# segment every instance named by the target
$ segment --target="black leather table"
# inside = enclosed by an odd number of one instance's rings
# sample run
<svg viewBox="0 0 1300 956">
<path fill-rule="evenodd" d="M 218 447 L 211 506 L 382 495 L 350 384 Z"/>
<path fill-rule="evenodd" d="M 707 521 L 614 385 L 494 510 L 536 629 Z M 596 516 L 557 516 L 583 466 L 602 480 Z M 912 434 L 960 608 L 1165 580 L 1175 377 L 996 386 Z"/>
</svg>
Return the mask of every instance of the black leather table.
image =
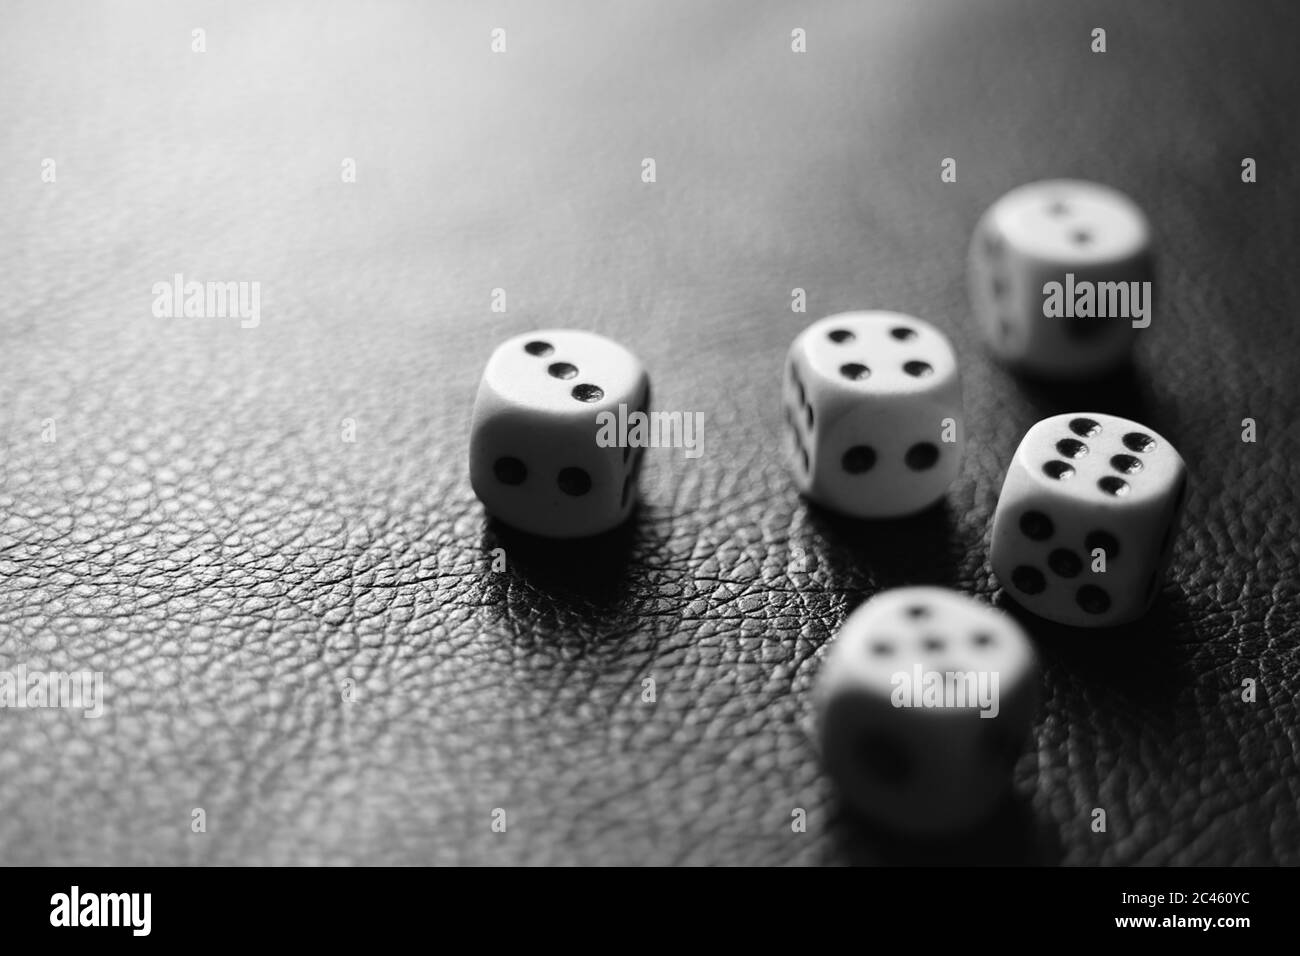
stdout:
<svg viewBox="0 0 1300 956">
<path fill-rule="evenodd" d="M 0 35 L 0 194 L 5 214 L 0 313 L 0 669 L 102 670 L 106 712 L 98 721 L 67 710 L 0 710 L 0 861 L 11 864 L 1040 862 L 1050 864 L 1300 863 L 1297 439 L 1297 16 L 1287 4 L 804 3 L 409 4 L 11 7 Z M 883 587 L 935 582 L 1005 604 L 987 566 L 987 531 L 1006 463 L 1021 434 L 1041 416 L 1082 409 L 1129 414 L 1174 439 L 1192 471 L 1187 525 L 1156 611 L 1122 634 L 1074 633 L 1030 621 L 1044 664 L 1042 710 L 1005 813 L 953 846 L 920 846 L 884 836 L 841 808 L 809 742 L 809 691 L 827 643 L 849 609 Z M 498 339 L 542 325 L 594 329 L 626 343 L 648 364 L 658 408 L 705 413 L 705 455 L 647 452 L 644 505 L 626 530 L 593 542 L 548 546 L 488 524 L 467 483 L 468 415 L 480 369 Z M 945 506 L 904 522 L 844 523 L 799 501 L 780 461 L 779 371 L 788 342 L 812 318 L 848 308 L 891 308 L 925 317 L 949 333 L 963 360 L 969 453 Z M 1158 238 L 1159 306 L 1129 372 L 1067 390 L 1015 380 L 982 352 L 965 300 L 964 252 L 978 213 L 1015 184 L 1059 175 L 1099 180 L 1129 192 L 1150 215 Z M 152 285 L 185 279 L 261 283 L 260 320 L 155 317 Z M 1242 157 L 1258 161 L 1258 183 L 1241 182 Z M 1095 26 L 1107 29 L 1107 53 L 1090 52 Z M 957 159 L 957 183 L 940 182 L 944 158 Z M 792 29 L 806 29 L 807 53 L 791 52 Z M 793 288 L 806 290 L 807 314 L 791 312 Z M 1257 420 L 1258 442 L 1240 441 L 1245 417 Z M 494 27 L 506 29 L 506 53 L 490 52 Z M 642 159 L 655 159 L 657 182 L 642 183 Z"/>
</svg>

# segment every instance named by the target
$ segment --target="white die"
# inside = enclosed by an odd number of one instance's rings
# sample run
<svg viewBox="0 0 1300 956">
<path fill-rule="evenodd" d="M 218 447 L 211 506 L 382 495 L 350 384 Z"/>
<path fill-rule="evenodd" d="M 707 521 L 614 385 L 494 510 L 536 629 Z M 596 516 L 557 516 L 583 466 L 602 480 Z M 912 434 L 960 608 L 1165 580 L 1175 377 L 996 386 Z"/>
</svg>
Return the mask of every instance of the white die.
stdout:
<svg viewBox="0 0 1300 956">
<path fill-rule="evenodd" d="M 873 518 L 901 516 L 919 511 L 941 499 L 959 470 L 964 438 L 960 381 L 956 356 L 947 338 L 934 327 L 914 317 L 895 312 L 869 311 L 836 314 L 813 323 L 792 342 L 786 365 L 783 392 L 787 426 L 786 449 L 797 488 L 811 500 L 853 517 Z"/>
<path fill-rule="evenodd" d="M 846 802 L 882 825 L 906 833 L 940 835 L 967 829 L 992 813 L 1008 793 L 1012 769 L 1031 728 L 1038 697 L 1036 656 L 1023 631 L 1011 617 L 960 593 L 936 587 L 908 587 L 880 593 L 853 612 L 840 629 L 819 673 L 815 694 L 823 762 Z"/>
<path fill-rule="evenodd" d="M 1127 623 L 1145 615 L 1157 595 L 1161 579 L 1170 559 L 1187 489 L 1187 471 L 1183 459 L 1168 440 L 1145 425 L 1114 416 L 1091 412 L 1057 415 L 1034 424 L 1021 441 L 1008 470 L 994 516 L 990 557 L 993 570 L 1003 588 L 1026 608 L 1043 617 L 1069 626 L 1098 627 Z"/>
<path fill-rule="evenodd" d="M 617 414 L 620 403 L 632 411 L 648 411 L 650 382 L 641 362 L 628 349 L 602 336 L 584 331 L 547 329 L 516 336 L 501 344 L 491 355 L 481 379 L 473 411 L 470 447 L 470 481 L 475 493 L 493 516 L 516 528 L 550 538 L 584 537 L 614 528 L 626 519 L 636 503 L 636 477 L 643 447 L 601 447 L 597 441 L 600 412 Z"/>
<path fill-rule="evenodd" d="M 1100 283 L 1149 283 L 1152 278 L 1149 225 L 1140 208 L 1121 192 L 1099 184 L 1073 180 L 1053 180 L 1024 185 L 1004 195 L 987 210 L 974 232 L 969 255 L 969 285 L 973 311 L 989 347 L 999 358 L 1026 371 L 1055 378 L 1079 379 L 1101 374 L 1121 364 L 1130 353 L 1136 335 L 1132 315 L 1103 318 L 1045 316 L 1046 285 L 1053 282 L 1081 290 L 1086 282 L 1101 290 L 1109 302 L 1111 287 Z M 1150 290 L 1152 285 L 1113 287 L 1113 294 Z M 1129 299 L 1130 314 L 1136 300 Z M 1073 303 L 1075 296 L 1061 295 Z"/>
</svg>

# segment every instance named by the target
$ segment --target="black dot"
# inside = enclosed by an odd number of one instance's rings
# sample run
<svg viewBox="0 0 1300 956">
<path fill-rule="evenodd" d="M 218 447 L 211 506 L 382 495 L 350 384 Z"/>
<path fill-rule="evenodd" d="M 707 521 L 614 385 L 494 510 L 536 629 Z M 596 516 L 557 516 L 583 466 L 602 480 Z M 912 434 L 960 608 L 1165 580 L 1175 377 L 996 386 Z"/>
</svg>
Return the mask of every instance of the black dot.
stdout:
<svg viewBox="0 0 1300 956">
<path fill-rule="evenodd" d="M 865 366 L 859 363 L 848 363 L 840 367 L 841 375 L 851 380 L 857 381 L 864 380 L 870 376 L 870 370 Z"/>
<path fill-rule="evenodd" d="M 992 232 L 984 233 L 983 240 L 984 255 L 990 258 L 995 258 L 1001 256 L 1003 252 L 1003 244 L 1001 238 L 996 234 Z"/>
<path fill-rule="evenodd" d="M 945 647 L 945 642 L 940 638 L 931 636 L 924 639 L 922 645 L 924 650 L 932 652 L 942 651 Z"/>
<path fill-rule="evenodd" d="M 810 404 L 805 406 L 807 428 L 811 429 L 814 424 L 814 409 Z"/>
<path fill-rule="evenodd" d="M 930 616 L 930 608 L 923 605 L 913 605 L 908 607 L 906 612 L 908 617 L 915 619 L 922 619 Z"/>
<path fill-rule="evenodd" d="M 1106 591 L 1095 585 L 1088 584 L 1080 587 L 1076 593 L 1076 602 L 1081 609 L 1090 614 L 1102 614 L 1110 609 L 1111 601 Z"/>
<path fill-rule="evenodd" d="M 1048 214 L 1057 217 L 1067 215 L 1069 210 L 1067 204 L 1061 200 L 1054 200 L 1048 205 L 1047 210 Z"/>
<path fill-rule="evenodd" d="M 602 389 L 595 385 L 589 384 L 579 384 L 572 389 L 571 393 L 574 398 L 580 401 L 591 403 L 598 402 L 604 397 L 604 393 Z"/>
<path fill-rule="evenodd" d="M 1019 525 L 1022 532 L 1032 540 L 1042 541 L 1051 537 L 1054 532 L 1054 525 L 1050 518 L 1043 512 L 1034 510 L 1024 512 L 1020 519 Z"/>
<path fill-rule="evenodd" d="M 1156 446 L 1155 440 L 1149 435 L 1137 432 L 1132 432 L 1124 435 L 1122 441 L 1126 448 L 1139 453 L 1146 453 L 1152 451 Z"/>
<path fill-rule="evenodd" d="M 551 354 L 554 350 L 550 344 L 544 341 L 537 340 L 527 343 L 524 347 L 526 352 L 534 356 L 542 357 Z"/>
<path fill-rule="evenodd" d="M 494 463 L 493 470 L 496 478 L 499 482 L 509 485 L 518 485 L 524 482 L 527 476 L 527 468 L 520 459 L 513 457 L 500 457 Z"/>
<path fill-rule="evenodd" d="M 1070 430 L 1081 437 L 1093 437 L 1101 432 L 1101 427 L 1099 423 L 1091 419 L 1085 418 L 1074 418 L 1069 423 Z"/>
<path fill-rule="evenodd" d="M 870 446 L 858 445 L 849 448 L 842 456 L 842 466 L 845 471 L 851 474 L 859 474 L 870 470 L 875 464 L 877 457 L 876 452 Z"/>
<path fill-rule="evenodd" d="M 1096 530 L 1088 533 L 1085 539 L 1085 546 L 1090 555 L 1099 549 L 1103 551 L 1107 561 L 1114 561 L 1118 554 L 1120 547 L 1117 539 L 1107 531 Z"/>
<path fill-rule="evenodd" d="M 548 373 L 552 376 L 561 379 L 571 379 L 577 375 L 578 370 L 573 364 L 562 362 L 558 362 L 548 366 Z"/>
<path fill-rule="evenodd" d="M 1056 449 L 1060 455 L 1066 458 L 1080 458 L 1088 454 L 1088 446 L 1079 440 L 1071 438 L 1066 438 L 1057 442 Z"/>
<path fill-rule="evenodd" d="M 1042 593 L 1046 587 L 1046 581 L 1042 572 L 1031 566 L 1024 565 L 1014 568 L 1011 577 L 1012 584 L 1020 591 L 1029 595 L 1036 595 Z"/>
<path fill-rule="evenodd" d="M 905 464 L 914 471 L 926 470 L 934 466 L 938 460 L 940 452 L 937 446 L 928 442 L 923 442 L 912 445 L 905 454 Z"/>
<path fill-rule="evenodd" d="M 804 472 L 810 471 L 810 462 L 807 450 L 801 445 L 799 449 L 801 460 L 801 465 Z"/>
<path fill-rule="evenodd" d="M 1007 293 L 1007 282 L 1003 277 L 994 275 L 991 281 L 992 294 L 996 298 L 1002 298 Z"/>
<path fill-rule="evenodd" d="M 901 341 L 907 341 L 916 338 L 917 334 L 915 330 L 908 327 L 899 326 L 891 329 L 890 334 L 894 339 Z"/>
<path fill-rule="evenodd" d="M 1084 245 L 1092 241 L 1092 237 L 1091 233 L 1085 230 L 1076 230 L 1071 235 L 1072 240 L 1077 244 Z"/>
<path fill-rule="evenodd" d="M 1124 480 L 1114 476 L 1105 476 L 1098 481 L 1098 487 L 1107 494 L 1116 497 L 1121 497 L 1127 495 L 1130 490 L 1130 486 Z"/>
<path fill-rule="evenodd" d="M 903 369 L 908 375 L 919 378 L 933 374 L 934 369 L 931 365 L 925 362 L 917 360 L 913 360 L 904 364 Z"/>
<path fill-rule="evenodd" d="M 800 405 L 802 406 L 807 404 L 805 389 L 801 382 L 796 381 L 796 385 L 798 392 L 798 397 Z"/>
<path fill-rule="evenodd" d="M 981 632 L 973 635 L 972 642 L 979 647 L 986 647 L 991 646 L 994 642 L 994 637 L 990 634 L 985 632 Z"/>
<path fill-rule="evenodd" d="M 887 785 L 898 786 L 906 782 L 912 773 L 912 762 L 903 747 L 894 739 L 880 732 L 873 732 L 862 735 L 859 739 L 856 749 L 857 763 L 866 774 Z"/>
<path fill-rule="evenodd" d="M 1110 466 L 1120 473 L 1129 474 L 1133 474 L 1142 470 L 1143 466 L 1141 461 L 1137 458 L 1131 455 L 1123 454 L 1114 455 L 1110 460 Z"/>
<path fill-rule="evenodd" d="M 894 652 L 894 646 L 890 643 L 883 641 L 877 641 L 871 645 L 871 651 L 874 656 L 891 656 Z"/>
<path fill-rule="evenodd" d="M 1053 460 L 1043 465 L 1043 471 L 1047 476 L 1057 480 L 1065 480 L 1073 477 L 1075 471 L 1073 467 L 1066 462 Z"/>
<path fill-rule="evenodd" d="M 1011 321 L 1005 317 L 999 317 L 999 334 L 1001 339 L 1005 341 L 1010 340 L 1014 332 L 1014 327 Z"/>
<path fill-rule="evenodd" d="M 586 494 L 591 489 L 592 483 L 590 476 L 585 470 L 575 467 L 567 467 L 558 472 L 557 483 L 561 491 L 572 496 L 578 496 Z"/>
<path fill-rule="evenodd" d="M 1055 549 L 1048 555 L 1048 566 L 1057 574 L 1063 577 L 1072 578 L 1078 575 L 1082 569 L 1082 563 L 1080 559 L 1074 552 L 1064 549 Z"/>
<path fill-rule="evenodd" d="M 854 334 L 850 331 L 842 329 L 837 329 L 829 332 L 827 337 L 832 341 L 838 344 L 846 343 L 854 340 Z"/>
</svg>

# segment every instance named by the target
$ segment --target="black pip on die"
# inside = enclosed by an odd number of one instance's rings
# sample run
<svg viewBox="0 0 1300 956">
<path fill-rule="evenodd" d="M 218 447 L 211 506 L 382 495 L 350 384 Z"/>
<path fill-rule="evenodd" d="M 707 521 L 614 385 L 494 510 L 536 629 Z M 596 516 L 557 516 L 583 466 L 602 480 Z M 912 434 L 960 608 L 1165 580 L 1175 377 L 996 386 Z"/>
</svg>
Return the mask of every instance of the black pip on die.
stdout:
<svg viewBox="0 0 1300 956">
<path fill-rule="evenodd" d="M 947 338 L 931 325 L 906 314 L 883 311 L 840 313 L 814 322 L 793 341 L 786 364 L 783 391 L 787 430 L 786 445 L 796 486 L 811 500 L 846 515 L 865 518 L 896 517 L 920 511 L 942 498 L 958 471 L 964 439 L 960 382 L 956 356 Z"/>
<path fill-rule="evenodd" d="M 636 481 L 644 447 L 603 447 L 597 440 L 600 413 L 617 414 L 620 403 L 635 411 L 648 412 L 651 385 L 641 361 L 623 346 L 597 334 L 572 330 L 543 330 L 513 337 L 493 351 L 481 379 L 473 411 L 470 446 L 470 479 L 473 490 L 493 516 L 518 529 L 553 538 L 583 537 L 613 529 L 627 518 L 636 503 Z"/>
<path fill-rule="evenodd" d="M 878 822 L 901 832 L 938 835 L 967 829 L 995 811 L 1010 788 L 1012 769 L 1027 740 L 1037 702 L 1037 664 L 1031 645 L 1019 625 L 1008 615 L 960 593 L 936 587 L 910 587 L 879 593 L 850 615 L 837 634 L 817 679 L 815 697 L 823 762 L 846 802 Z"/>
<path fill-rule="evenodd" d="M 1068 625 L 1090 627 L 1118 625 L 1140 618 L 1151 607 L 1170 559 L 1187 489 L 1187 470 L 1182 458 L 1168 440 L 1143 424 L 1100 413 L 1070 413 L 1042 420 L 1030 429 L 1015 452 L 997 504 L 992 531 L 991 566 L 1002 587 L 1023 606 L 1044 618 Z"/>
<path fill-rule="evenodd" d="M 1153 291 L 1149 224 L 1140 209 L 1125 195 L 1108 187 L 1083 181 L 1057 180 L 1028 184 L 1008 192 L 987 210 L 974 232 L 969 255 L 969 285 L 973 311 L 990 349 L 1004 361 L 1025 371 L 1055 378 L 1081 379 L 1101 374 L 1122 363 L 1131 351 L 1136 329 L 1150 325 Z"/>
</svg>

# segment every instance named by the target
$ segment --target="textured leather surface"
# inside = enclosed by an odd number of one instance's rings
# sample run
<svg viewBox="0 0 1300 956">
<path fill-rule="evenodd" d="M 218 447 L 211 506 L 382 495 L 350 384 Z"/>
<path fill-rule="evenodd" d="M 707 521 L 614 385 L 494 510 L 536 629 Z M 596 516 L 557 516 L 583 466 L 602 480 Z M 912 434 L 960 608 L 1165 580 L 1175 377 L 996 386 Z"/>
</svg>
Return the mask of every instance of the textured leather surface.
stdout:
<svg viewBox="0 0 1300 956">
<path fill-rule="evenodd" d="M 39 2 L 9 6 L 0 40 L 0 193 L 5 215 L 0 313 L 0 667 L 103 670 L 108 713 L 93 721 L 65 711 L 0 711 L 0 859 L 7 863 L 791 863 L 962 860 L 1163 864 L 1300 862 L 1297 702 L 1297 423 L 1296 24 L 1287 4 L 747 4 L 287 5 L 86 7 Z M 1016 766 L 1016 801 L 987 829 L 956 846 L 926 847 L 889 840 L 841 809 L 806 737 L 810 687 L 826 643 L 850 608 L 883 586 L 936 582 L 1000 601 L 986 563 L 986 535 L 1006 461 L 1035 419 L 1084 406 L 1140 419 L 1176 441 L 1192 472 L 1188 525 L 1157 611 L 1125 634 L 1074 634 L 1033 624 L 1045 667 L 1036 745 Z M 466 480 L 467 418 L 480 368 L 498 339 L 535 326 L 590 327 L 628 344 L 649 366 L 659 408 L 705 412 L 706 454 L 647 453 L 644 506 L 629 527 L 601 541 L 553 547 L 488 526 Z M 779 460 L 781 360 L 791 338 L 813 317 L 853 307 L 908 310 L 946 329 L 963 359 L 970 454 L 945 506 L 911 520 L 873 525 L 841 522 L 798 501 Z M 1159 240 L 1160 308 L 1129 373 L 1070 391 L 1013 380 L 981 352 L 964 300 L 965 245 L 980 211 L 1014 184 L 1050 176 L 1094 178 L 1129 192 L 1149 213 Z M 194 279 L 262 282 L 261 321 L 154 318 L 151 285 L 179 273 Z M 1107 28 L 1109 53 L 1089 53 L 1091 27 Z M 507 54 L 489 53 L 489 30 L 507 28 Z M 1258 160 L 1259 183 L 1240 183 L 1241 157 Z M 942 158 L 958 159 L 958 183 L 940 183 Z M 793 287 L 807 289 L 808 314 L 790 312 Z M 807 54 L 790 53 L 792 28 L 807 29 Z M 1258 443 L 1239 441 L 1245 416 L 1258 419 Z M 1242 679 L 1259 680 L 1257 703 L 1240 701 Z M 207 53 L 190 52 L 192 28 L 207 29 Z M 356 158 L 357 183 L 341 183 L 342 158 Z M 1108 811 L 1107 833 L 1090 831 L 1092 808 Z M 508 290 L 508 313 L 488 309 L 496 287 Z M 656 159 L 658 182 L 641 183 L 642 158 Z M 57 183 L 40 182 L 44 157 L 57 160 Z M 190 833 L 194 807 L 207 811 L 207 833 Z M 808 811 L 807 833 L 791 832 L 792 809 Z M 493 547 L 506 549 L 508 572 L 491 572 Z"/>
</svg>

